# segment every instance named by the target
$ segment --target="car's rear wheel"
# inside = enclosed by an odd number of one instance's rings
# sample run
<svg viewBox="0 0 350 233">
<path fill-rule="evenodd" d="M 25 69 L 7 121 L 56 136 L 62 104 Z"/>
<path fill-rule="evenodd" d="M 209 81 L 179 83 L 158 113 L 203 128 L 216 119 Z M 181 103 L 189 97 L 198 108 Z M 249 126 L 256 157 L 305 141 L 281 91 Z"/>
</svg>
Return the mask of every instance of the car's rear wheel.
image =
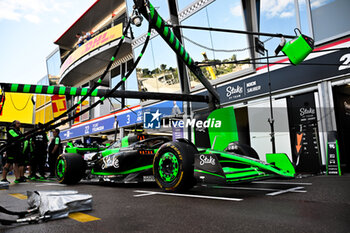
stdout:
<svg viewBox="0 0 350 233">
<path fill-rule="evenodd" d="M 176 192 L 180 191 L 184 191 L 189 189 L 193 187 L 194 183 L 194 155 L 199 152 L 192 146 L 186 143 L 182 142 L 169 142 L 162 145 L 156 154 L 153 161 L 153 171 L 156 182 L 163 190 Z"/>
<path fill-rule="evenodd" d="M 59 183 L 68 184 L 75 184 L 77 183 L 82 179 L 85 172 L 85 162 L 81 155 L 77 154 L 69 153 L 64 153 L 66 154 L 62 154 L 57 158 L 56 165 L 56 176 L 58 179 Z"/>
</svg>

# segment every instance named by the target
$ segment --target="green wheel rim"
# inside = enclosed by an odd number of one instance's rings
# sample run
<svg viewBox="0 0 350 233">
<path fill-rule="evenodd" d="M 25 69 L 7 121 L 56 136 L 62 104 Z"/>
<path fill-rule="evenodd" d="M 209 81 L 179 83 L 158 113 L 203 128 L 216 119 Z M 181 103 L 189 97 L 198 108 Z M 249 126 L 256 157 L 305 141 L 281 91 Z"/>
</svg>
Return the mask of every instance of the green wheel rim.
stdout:
<svg viewBox="0 0 350 233">
<path fill-rule="evenodd" d="M 64 174 L 65 170 L 65 161 L 62 159 L 61 158 L 58 162 L 57 167 L 57 176 L 60 178 L 62 178 Z"/>
<path fill-rule="evenodd" d="M 162 155 L 161 156 L 159 162 L 159 170 L 158 172 L 161 179 L 166 182 L 172 182 L 177 176 L 179 172 L 179 163 L 178 159 L 174 154 L 170 152 L 167 152 Z"/>
</svg>

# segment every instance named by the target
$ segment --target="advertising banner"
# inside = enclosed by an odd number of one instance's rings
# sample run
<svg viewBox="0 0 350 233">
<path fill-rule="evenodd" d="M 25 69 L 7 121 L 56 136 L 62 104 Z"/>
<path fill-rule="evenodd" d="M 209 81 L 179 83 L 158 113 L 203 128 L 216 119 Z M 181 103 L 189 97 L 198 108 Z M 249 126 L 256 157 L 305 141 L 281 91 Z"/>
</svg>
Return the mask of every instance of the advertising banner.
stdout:
<svg viewBox="0 0 350 233">
<path fill-rule="evenodd" d="M 144 123 L 144 117 L 145 113 L 151 115 L 156 113 L 159 114 L 159 120 L 164 117 L 167 117 L 183 113 L 183 106 L 181 101 L 164 101 L 159 103 L 142 108 L 133 108 L 132 111 L 128 109 L 123 110 L 119 112 L 102 117 L 99 119 L 88 121 L 86 123 L 82 123 L 60 133 L 61 140 L 66 140 L 68 139 L 82 136 L 114 129 L 116 127 L 115 116 L 119 127 L 124 127 L 132 125 L 139 123 Z M 177 133 L 181 134 L 180 132 Z"/>
<path fill-rule="evenodd" d="M 335 64 L 331 66 L 323 65 L 311 65 L 287 66 L 270 72 L 271 86 L 272 91 L 282 90 L 319 81 L 320 80 L 346 74 L 350 72 L 350 66 L 348 66 L 346 62 L 350 56 L 350 49 L 346 49 L 340 51 L 334 52 L 305 61 L 304 63 L 327 64 Z M 217 90 L 220 96 L 220 100 L 221 104 L 224 104 L 237 101 L 242 101 L 251 97 L 267 94 L 269 90 L 268 83 L 268 74 L 266 71 L 265 73 L 252 75 L 252 76 L 243 80 L 234 81 L 228 84 L 217 87 Z M 193 110 L 207 108 L 207 104 L 203 103 L 192 103 Z M 197 93 L 201 95 L 207 95 L 207 90 Z"/>
<path fill-rule="evenodd" d="M 66 111 L 67 111 L 67 107 L 66 98 L 64 95 L 55 95 L 51 96 L 51 97 L 53 113 L 54 117 L 56 117 L 60 115 Z"/>
<path fill-rule="evenodd" d="M 292 157 L 296 167 L 296 171 L 301 172 L 315 173 L 319 173 L 321 168 L 320 165 L 320 156 L 318 136 L 318 123 L 316 113 L 315 101 L 313 93 L 309 93 L 305 94 L 299 95 L 287 99 L 288 113 L 289 122 L 290 128 L 290 132 L 292 152 Z"/>
<path fill-rule="evenodd" d="M 32 94 L 12 93 L 5 93 L 5 103 L 3 104 L 3 108 L 2 113 L 0 116 L 0 122 L 11 122 L 15 120 L 19 120 L 22 123 L 28 124 L 32 124 L 33 122 L 33 109 Z"/>
<path fill-rule="evenodd" d="M 62 75 L 64 71 L 76 61 L 85 55 L 94 50 L 104 45 L 109 42 L 113 41 L 121 37 L 122 36 L 123 24 L 121 23 L 95 36 L 75 50 L 65 61 L 62 65 L 60 71 L 60 76 Z"/>
</svg>

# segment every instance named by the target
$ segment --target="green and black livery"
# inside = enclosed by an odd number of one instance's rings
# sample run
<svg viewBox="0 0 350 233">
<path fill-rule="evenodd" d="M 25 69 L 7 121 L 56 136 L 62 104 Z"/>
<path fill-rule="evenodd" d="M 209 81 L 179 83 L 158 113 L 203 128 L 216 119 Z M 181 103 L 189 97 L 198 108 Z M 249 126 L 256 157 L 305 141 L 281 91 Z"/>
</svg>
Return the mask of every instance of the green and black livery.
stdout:
<svg viewBox="0 0 350 233">
<path fill-rule="evenodd" d="M 232 107 L 215 110 L 208 116 L 207 120 L 221 121 L 221 127 L 215 128 L 212 124 L 208 129 L 208 136 L 212 146 L 208 148 L 198 147 L 186 139 L 178 139 L 172 142 L 167 136 L 155 136 L 143 134 L 128 136 L 116 142 L 105 150 L 93 153 L 84 153 L 82 149 L 77 153 L 67 153 L 60 155 L 57 161 L 57 175 L 59 182 L 71 184 L 79 182 L 83 178 L 87 180 L 97 178 L 101 181 L 107 181 L 117 183 L 134 183 L 154 181 L 165 191 L 182 191 L 190 189 L 196 184 L 211 184 L 230 185 L 239 182 L 248 182 L 254 180 L 272 178 L 294 178 L 295 172 L 293 165 L 286 154 L 266 154 L 266 162 L 260 160 L 255 150 L 246 145 L 241 145 L 238 140 L 237 127 L 234 118 L 234 111 Z"/>
</svg>

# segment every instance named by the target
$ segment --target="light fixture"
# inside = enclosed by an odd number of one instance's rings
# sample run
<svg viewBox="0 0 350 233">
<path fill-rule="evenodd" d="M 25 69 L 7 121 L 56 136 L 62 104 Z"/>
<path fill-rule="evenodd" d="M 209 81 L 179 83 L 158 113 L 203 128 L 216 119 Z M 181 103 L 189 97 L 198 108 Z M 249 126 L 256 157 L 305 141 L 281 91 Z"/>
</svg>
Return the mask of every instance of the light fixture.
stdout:
<svg viewBox="0 0 350 233">
<path fill-rule="evenodd" d="M 134 10 L 133 15 L 131 17 L 131 23 L 136 26 L 139 27 L 141 26 L 143 20 L 142 16 L 139 15 L 138 11 Z"/>
</svg>

